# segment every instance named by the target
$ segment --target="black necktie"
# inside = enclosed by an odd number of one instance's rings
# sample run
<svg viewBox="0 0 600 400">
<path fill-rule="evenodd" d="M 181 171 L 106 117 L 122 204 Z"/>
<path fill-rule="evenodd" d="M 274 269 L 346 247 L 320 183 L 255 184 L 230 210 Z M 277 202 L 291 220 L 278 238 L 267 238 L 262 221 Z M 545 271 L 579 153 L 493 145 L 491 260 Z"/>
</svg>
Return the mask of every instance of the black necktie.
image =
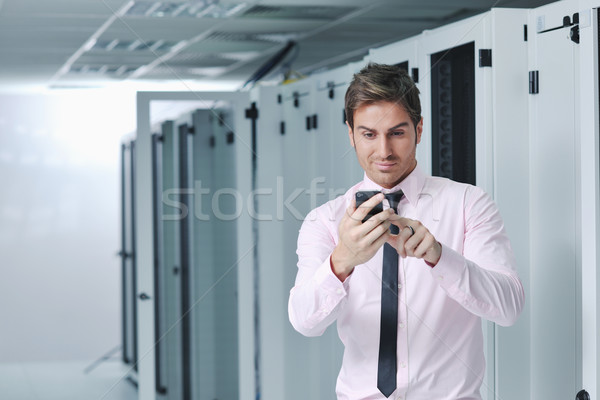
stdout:
<svg viewBox="0 0 600 400">
<path fill-rule="evenodd" d="M 381 313 L 377 387 L 384 396 L 388 397 L 396 390 L 397 352 L 398 297 L 398 252 L 390 245 L 385 242 L 384 247 L 382 278 Z M 399 203 L 403 195 L 402 191 L 397 192 L 384 195 L 388 200 L 392 209 L 396 212 Z M 398 234 L 399 229 L 396 225 L 391 225 L 390 230 L 392 234 Z"/>
</svg>

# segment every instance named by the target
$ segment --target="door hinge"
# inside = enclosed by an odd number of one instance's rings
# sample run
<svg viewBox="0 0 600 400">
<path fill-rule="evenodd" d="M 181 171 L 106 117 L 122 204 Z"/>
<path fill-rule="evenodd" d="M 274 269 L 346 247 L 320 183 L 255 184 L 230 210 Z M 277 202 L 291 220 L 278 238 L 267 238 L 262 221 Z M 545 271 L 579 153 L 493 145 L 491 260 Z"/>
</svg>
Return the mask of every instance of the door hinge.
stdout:
<svg viewBox="0 0 600 400">
<path fill-rule="evenodd" d="M 491 67 L 492 65 L 492 50 L 490 49 L 480 49 L 479 52 L 479 66 L 482 67 Z"/>
<path fill-rule="evenodd" d="M 245 109 L 245 117 L 248 119 L 254 119 L 252 120 L 258 119 L 258 109 L 255 102 L 254 101 L 251 105 L 251 107 L 247 109 Z"/>
<path fill-rule="evenodd" d="M 298 92 L 294 92 L 293 95 L 293 104 L 295 108 L 298 108 L 299 106 L 299 98 L 300 96 Z"/>
<path fill-rule="evenodd" d="M 537 71 L 529 71 L 529 93 L 532 94 L 538 94 L 539 92 L 539 71 L 535 70 Z"/>
<path fill-rule="evenodd" d="M 280 134 L 283 135 L 285 134 L 285 121 L 281 121 L 280 124 Z"/>
<path fill-rule="evenodd" d="M 528 40 L 528 26 L 525 24 L 524 26 L 523 24 L 524 40 L 526 43 Z"/>
<path fill-rule="evenodd" d="M 335 84 L 333 81 L 329 81 L 328 83 L 327 81 L 327 86 L 329 90 L 328 91 L 328 96 L 330 99 L 334 99 L 335 95 L 335 90 L 334 92 Z"/>
</svg>

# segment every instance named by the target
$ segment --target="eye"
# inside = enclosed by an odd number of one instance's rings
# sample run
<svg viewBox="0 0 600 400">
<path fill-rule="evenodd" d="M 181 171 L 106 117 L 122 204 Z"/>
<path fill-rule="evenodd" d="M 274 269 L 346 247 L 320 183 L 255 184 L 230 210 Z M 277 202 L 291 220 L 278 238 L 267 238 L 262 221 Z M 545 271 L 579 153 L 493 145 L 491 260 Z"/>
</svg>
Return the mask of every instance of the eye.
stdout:
<svg viewBox="0 0 600 400">
<path fill-rule="evenodd" d="M 373 138 L 375 136 L 374 133 L 370 132 L 364 132 L 363 135 L 365 138 Z"/>
<path fill-rule="evenodd" d="M 400 136 L 404 134 L 404 131 L 394 131 L 390 134 L 393 136 Z"/>
</svg>

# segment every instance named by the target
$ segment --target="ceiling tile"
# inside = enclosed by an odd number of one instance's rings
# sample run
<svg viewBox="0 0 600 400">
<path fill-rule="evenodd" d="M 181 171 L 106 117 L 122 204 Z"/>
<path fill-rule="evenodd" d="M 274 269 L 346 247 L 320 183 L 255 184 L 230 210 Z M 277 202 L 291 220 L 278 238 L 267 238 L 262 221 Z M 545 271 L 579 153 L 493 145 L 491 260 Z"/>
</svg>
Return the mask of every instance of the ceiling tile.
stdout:
<svg viewBox="0 0 600 400">
<path fill-rule="evenodd" d="M 155 18 L 121 18 L 113 23 L 99 39 L 105 40 L 120 39 L 158 40 L 158 39 L 177 42 L 183 40 L 188 40 L 218 25 L 221 21 L 212 19 L 199 19 L 181 20 L 174 18 L 159 19 Z"/>
<path fill-rule="evenodd" d="M 0 12 L 4 15 L 21 15 L 36 16 L 40 15 L 55 16 L 93 15 L 100 16 L 109 16 L 126 4 L 130 0 L 28 0 L 3 0 Z"/>
</svg>

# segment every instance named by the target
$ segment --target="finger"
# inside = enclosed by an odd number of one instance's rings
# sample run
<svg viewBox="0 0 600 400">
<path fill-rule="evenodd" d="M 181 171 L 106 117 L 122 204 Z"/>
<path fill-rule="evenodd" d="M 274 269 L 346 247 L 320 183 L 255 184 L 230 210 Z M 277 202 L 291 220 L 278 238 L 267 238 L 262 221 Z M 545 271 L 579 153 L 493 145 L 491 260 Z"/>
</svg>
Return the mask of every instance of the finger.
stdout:
<svg viewBox="0 0 600 400">
<path fill-rule="evenodd" d="M 414 257 L 419 258 L 423 258 L 429 249 L 434 245 L 435 241 L 433 235 L 426 235 L 424 239 L 420 242 L 413 252 L 414 253 Z"/>
<path fill-rule="evenodd" d="M 384 245 L 387 241 L 389 244 L 390 236 L 394 236 L 389 233 L 389 231 L 387 231 L 373 242 L 372 245 L 374 247 L 377 249 L 378 249 Z"/>
<path fill-rule="evenodd" d="M 365 235 L 376 227 L 386 222 L 388 230 L 390 225 L 389 220 L 389 216 L 395 215 L 393 209 L 387 209 L 373 216 L 367 220 L 361 225 L 362 231 Z"/>
<path fill-rule="evenodd" d="M 366 243 L 370 245 L 380 238 L 382 235 L 391 234 L 389 233 L 389 229 L 390 223 L 387 221 L 383 221 L 381 224 L 376 226 L 376 227 L 366 234 L 364 238 Z"/>
<path fill-rule="evenodd" d="M 399 227 L 401 231 L 402 230 L 407 226 L 411 226 L 414 228 L 417 224 L 418 226 L 419 222 L 415 220 L 399 216 L 399 215 L 394 214 L 393 216 L 389 218 L 390 222 L 395 225 Z"/>
<path fill-rule="evenodd" d="M 405 249 L 407 256 L 414 257 L 416 249 L 424 239 L 424 234 L 420 231 L 416 231 L 414 235 L 408 226 L 402 230 L 402 234 L 408 236 L 405 245 Z"/>
<path fill-rule="evenodd" d="M 397 250 L 400 255 L 404 258 L 408 256 L 407 249 L 407 242 L 410 238 L 411 240 L 412 232 L 408 229 L 403 229 L 398 233 L 397 238 Z"/>
<path fill-rule="evenodd" d="M 384 196 L 382 193 L 378 193 L 357 207 L 352 216 L 355 220 L 362 221 L 366 217 L 370 210 L 383 200 Z"/>
</svg>

